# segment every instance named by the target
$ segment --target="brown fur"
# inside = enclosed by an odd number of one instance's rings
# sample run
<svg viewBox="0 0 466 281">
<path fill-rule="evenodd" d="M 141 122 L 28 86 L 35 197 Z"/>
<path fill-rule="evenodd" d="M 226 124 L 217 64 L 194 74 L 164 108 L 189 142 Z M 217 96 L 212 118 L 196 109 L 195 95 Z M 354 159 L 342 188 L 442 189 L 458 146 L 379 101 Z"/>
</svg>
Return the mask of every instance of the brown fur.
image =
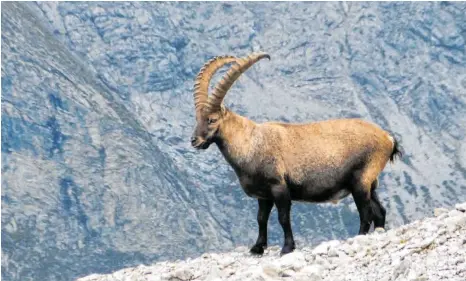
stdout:
<svg viewBox="0 0 466 281">
<path fill-rule="evenodd" d="M 386 132 L 374 124 L 358 119 L 341 119 L 302 124 L 292 124 L 273 122 L 258 124 L 246 118 L 226 110 L 218 129 L 218 138 L 222 140 L 221 150 L 226 159 L 234 168 L 243 183 L 247 174 L 252 175 L 263 167 L 263 162 L 274 162 L 274 177 L 283 182 L 287 176 L 299 185 L 305 183 L 306 177 L 309 173 L 318 173 L 331 170 L 337 172 L 342 165 L 358 156 L 363 164 L 357 172 L 361 178 L 361 182 L 370 193 L 370 187 L 387 163 L 393 150 L 393 138 Z"/>
</svg>

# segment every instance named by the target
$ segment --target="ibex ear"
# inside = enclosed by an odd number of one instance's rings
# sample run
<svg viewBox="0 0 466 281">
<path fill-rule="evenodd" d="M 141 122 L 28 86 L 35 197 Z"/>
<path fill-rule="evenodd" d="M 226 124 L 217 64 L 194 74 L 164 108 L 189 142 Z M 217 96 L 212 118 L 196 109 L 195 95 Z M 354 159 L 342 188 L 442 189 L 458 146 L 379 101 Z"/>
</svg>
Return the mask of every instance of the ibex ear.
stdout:
<svg viewBox="0 0 466 281">
<path fill-rule="evenodd" d="M 220 107 L 220 112 L 222 116 L 224 116 L 226 112 L 226 109 L 223 103 L 222 103 Z"/>
</svg>

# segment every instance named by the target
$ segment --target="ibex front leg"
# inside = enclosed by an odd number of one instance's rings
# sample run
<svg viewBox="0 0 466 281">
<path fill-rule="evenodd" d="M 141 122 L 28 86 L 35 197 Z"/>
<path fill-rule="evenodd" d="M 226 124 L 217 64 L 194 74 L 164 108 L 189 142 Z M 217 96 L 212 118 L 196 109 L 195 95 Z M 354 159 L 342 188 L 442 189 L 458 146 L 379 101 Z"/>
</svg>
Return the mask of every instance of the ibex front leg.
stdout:
<svg viewBox="0 0 466 281">
<path fill-rule="evenodd" d="M 295 244 L 293 236 L 292 231 L 290 220 L 291 203 L 291 199 L 290 194 L 288 188 L 284 185 L 276 185 L 272 187 L 272 194 L 274 198 L 274 202 L 277 208 L 278 212 L 278 218 L 284 232 L 284 245 L 282 249 L 281 254 L 282 255 L 292 252 L 295 248 Z"/>
<path fill-rule="evenodd" d="M 272 200 L 268 200 L 258 199 L 258 203 L 259 207 L 257 217 L 259 228 L 259 234 L 256 242 L 254 246 L 250 250 L 251 253 L 260 255 L 263 254 L 264 250 L 267 246 L 267 228 L 269 216 L 271 211 L 273 207 L 274 201 Z"/>
</svg>

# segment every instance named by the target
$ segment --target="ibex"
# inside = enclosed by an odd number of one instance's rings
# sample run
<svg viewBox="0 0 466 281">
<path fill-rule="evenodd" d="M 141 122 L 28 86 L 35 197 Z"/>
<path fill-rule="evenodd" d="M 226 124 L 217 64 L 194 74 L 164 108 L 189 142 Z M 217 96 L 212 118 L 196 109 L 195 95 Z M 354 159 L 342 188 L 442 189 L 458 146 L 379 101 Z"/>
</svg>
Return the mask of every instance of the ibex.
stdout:
<svg viewBox="0 0 466 281">
<path fill-rule="evenodd" d="M 340 119 L 301 124 L 293 124 L 277 122 L 256 123 L 225 108 L 223 100 L 228 90 L 241 74 L 258 61 L 264 58 L 271 59 L 267 53 L 254 53 L 244 58 L 225 56 L 215 57 L 203 66 L 196 78 L 194 89 L 194 99 L 197 124 L 191 139 L 192 146 L 197 149 L 207 149 L 212 143 L 216 144 L 227 161 L 234 170 L 244 191 L 248 196 L 257 198 L 259 207 L 257 217 L 259 232 L 256 243 L 249 251 L 254 254 L 262 254 L 267 246 L 267 226 L 270 212 L 275 204 L 278 211 L 278 217 L 284 233 L 284 245 L 281 251 L 281 255 L 294 251 L 295 245 L 290 220 L 290 212 L 292 201 L 319 202 L 337 201 L 351 194 L 357 207 L 360 218 L 359 234 L 367 234 L 373 221 L 375 227 L 384 227 L 386 212 L 377 195 L 378 177 L 389 160 L 393 161 L 396 156 L 401 156 L 397 140 L 387 132 L 374 124 L 358 119 Z M 234 63 L 218 83 L 210 96 L 208 94 L 209 83 L 215 72 L 224 65 Z"/>
</svg>

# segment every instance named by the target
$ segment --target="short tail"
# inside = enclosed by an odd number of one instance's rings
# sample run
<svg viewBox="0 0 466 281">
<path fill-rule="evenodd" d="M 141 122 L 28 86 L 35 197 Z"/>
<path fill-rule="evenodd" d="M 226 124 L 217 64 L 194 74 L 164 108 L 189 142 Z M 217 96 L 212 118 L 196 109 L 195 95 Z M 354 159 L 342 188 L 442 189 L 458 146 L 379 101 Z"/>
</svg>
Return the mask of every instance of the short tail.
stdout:
<svg viewBox="0 0 466 281">
<path fill-rule="evenodd" d="M 401 158 L 402 156 L 401 148 L 397 140 L 392 136 L 394 141 L 393 150 L 390 156 L 390 161 L 393 162 L 396 158 L 397 157 Z"/>
</svg>

